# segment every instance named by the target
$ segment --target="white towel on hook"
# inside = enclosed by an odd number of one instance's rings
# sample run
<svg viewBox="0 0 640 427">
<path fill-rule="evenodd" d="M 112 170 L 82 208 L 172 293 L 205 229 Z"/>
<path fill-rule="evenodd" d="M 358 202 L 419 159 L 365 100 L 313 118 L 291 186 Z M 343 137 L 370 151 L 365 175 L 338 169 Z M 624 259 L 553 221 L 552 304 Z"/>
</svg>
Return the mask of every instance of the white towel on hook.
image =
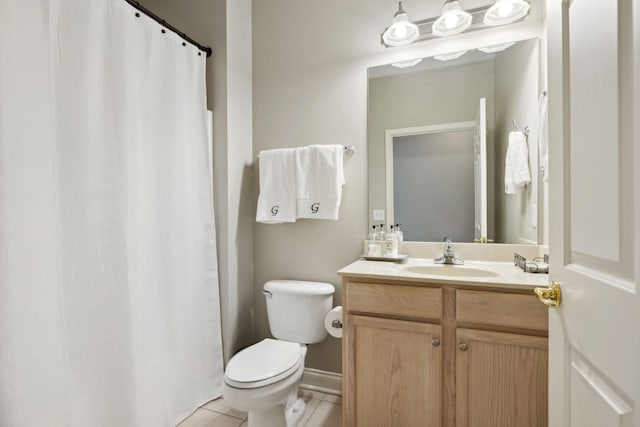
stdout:
<svg viewBox="0 0 640 427">
<path fill-rule="evenodd" d="M 505 185 L 505 193 L 510 194 L 516 194 L 523 191 L 526 185 L 531 182 L 531 178 L 528 161 L 528 150 L 526 136 L 520 131 L 513 131 L 509 133 L 509 141 L 505 161 L 505 175 L 504 179 Z"/>
<path fill-rule="evenodd" d="M 544 182 L 548 182 L 549 171 L 548 168 L 548 98 L 547 93 L 545 90 L 540 96 L 538 101 L 539 113 L 538 149 L 539 155 L 539 165 L 541 174 Z"/>
<path fill-rule="evenodd" d="M 276 149 L 259 152 L 259 169 L 260 191 L 257 206 L 256 221 L 269 224 L 296 222 L 296 148 L 289 149 Z"/>
<path fill-rule="evenodd" d="M 342 187 L 345 182 L 343 167 L 344 146 L 340 145 L 313 145 L 296 149 L 297 216 L 299 218 L 307 218 L 337 220 L 339 208 L 341 203 Z"/>
</svg>

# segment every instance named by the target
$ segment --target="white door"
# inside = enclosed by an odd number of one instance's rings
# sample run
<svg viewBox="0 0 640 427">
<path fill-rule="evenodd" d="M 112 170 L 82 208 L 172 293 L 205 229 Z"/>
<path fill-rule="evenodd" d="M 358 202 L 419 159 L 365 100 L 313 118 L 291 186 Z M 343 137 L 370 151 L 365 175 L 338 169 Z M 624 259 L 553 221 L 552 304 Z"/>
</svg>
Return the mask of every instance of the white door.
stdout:
<svg viewBox="0 0 640 427">
<path fill-rule="evenodd" d="M 560 306 L 549 310 L 549 373 L 550 425 L 583 427 L 640 426 L 640 113 L 640 0 L 548 0 L 550 171 L 550 278 L 561 283 L 562 299 Z"/>
<path fill-rule="evenodd" d="M 475 198 L 475 242 L 487 243 L 487 157 L 486 134 L 487 123 L 486 116 L 486 98 L 480 98 L 476 119 L 476 125 L 474 135 L 474 154 Z"/>
</svg>

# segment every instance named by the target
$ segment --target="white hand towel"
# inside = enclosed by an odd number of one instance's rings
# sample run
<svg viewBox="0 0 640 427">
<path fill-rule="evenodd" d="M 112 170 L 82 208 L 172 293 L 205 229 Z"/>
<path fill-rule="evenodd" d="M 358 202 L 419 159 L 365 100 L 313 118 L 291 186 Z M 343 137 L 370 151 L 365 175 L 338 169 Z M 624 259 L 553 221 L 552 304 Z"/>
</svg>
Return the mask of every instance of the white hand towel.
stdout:
<svg viewBox="0 0 640 427">
<path fill-rule="evenodd" d="M 539 113 L 538 149 L 539 155 L 539 162 L 541 174 L 544 182 L 548 182 L 549 171 L 548 168 L 548 98 L 546 90 L 540 96 L 538 101 Z"/>
<path fill-rule="evenodd" d="M 260 190 L 257 207 L 256 221 L 269 224 L 295 222 L 296 218 L 296 149 L 277 149 L 261 151 L 259 155 L 259 166 Z"/>
<path fill-rule="evenodd" d="M 297 210 L 297 218 L 309 218 L 337 220 L 339 208 L 341 201 L 342 187 L 345 182 L 343 168 L 344 147 L 340 145 L 310 145 L 312 146 L 297 148 L 296 153 Z"/>
<path fill-rule="evenodd" d="M 525 135 L 519 131 L 514 131 L 509 133 L 509 142 L 505 162 L 505 193 L 510 194 L 515 194 L 523 191 L 526 185 L 531 182 L 531 177 L 528 162 L 528 149 Z"/>
</svg>

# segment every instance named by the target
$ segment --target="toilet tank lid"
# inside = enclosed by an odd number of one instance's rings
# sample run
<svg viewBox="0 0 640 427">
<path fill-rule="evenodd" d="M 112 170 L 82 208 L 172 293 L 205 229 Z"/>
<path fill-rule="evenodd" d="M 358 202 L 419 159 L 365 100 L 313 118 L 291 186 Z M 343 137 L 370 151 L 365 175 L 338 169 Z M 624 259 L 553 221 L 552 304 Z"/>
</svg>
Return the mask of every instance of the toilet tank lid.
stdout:
<svg viewBox="0 0 640 427">
<path fill-rule="evenodd" d="M 331 295 L 335 293 L 335 289 L 333 285 L 329 283 L 293 280 L 271 280 L 264 284 L 264 290 L 268 291 L 274 294 L 279 294 L 312 295 Z"/>
</svg>

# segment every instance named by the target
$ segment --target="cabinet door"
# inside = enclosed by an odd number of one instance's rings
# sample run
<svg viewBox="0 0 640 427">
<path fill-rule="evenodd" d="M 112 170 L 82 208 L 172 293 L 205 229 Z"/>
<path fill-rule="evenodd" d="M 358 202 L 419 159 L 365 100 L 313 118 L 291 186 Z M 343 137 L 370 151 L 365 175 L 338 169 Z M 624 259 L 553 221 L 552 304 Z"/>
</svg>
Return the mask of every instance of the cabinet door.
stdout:
<svg viewBox="0 0 640 427">
<path fill-rule="evenodd" d="M 347 340 L 347 357 L 346 378 L 347 384 L 345 408 L 345 426 L 358 427 L 408 427 L 441 426 L 441 325 L 353 315 L 348 315 L 346 336 Z"/>
<path fill-rule="evenodd" d="M 456 418 L 458 427 L 510 427 L 547 426 L 548 403 L 547 382 L 547 338 L 543 337 L 465 329 L 458 328 L 456 333 L 458 346 L 456 354 Z"/>
</svg>

